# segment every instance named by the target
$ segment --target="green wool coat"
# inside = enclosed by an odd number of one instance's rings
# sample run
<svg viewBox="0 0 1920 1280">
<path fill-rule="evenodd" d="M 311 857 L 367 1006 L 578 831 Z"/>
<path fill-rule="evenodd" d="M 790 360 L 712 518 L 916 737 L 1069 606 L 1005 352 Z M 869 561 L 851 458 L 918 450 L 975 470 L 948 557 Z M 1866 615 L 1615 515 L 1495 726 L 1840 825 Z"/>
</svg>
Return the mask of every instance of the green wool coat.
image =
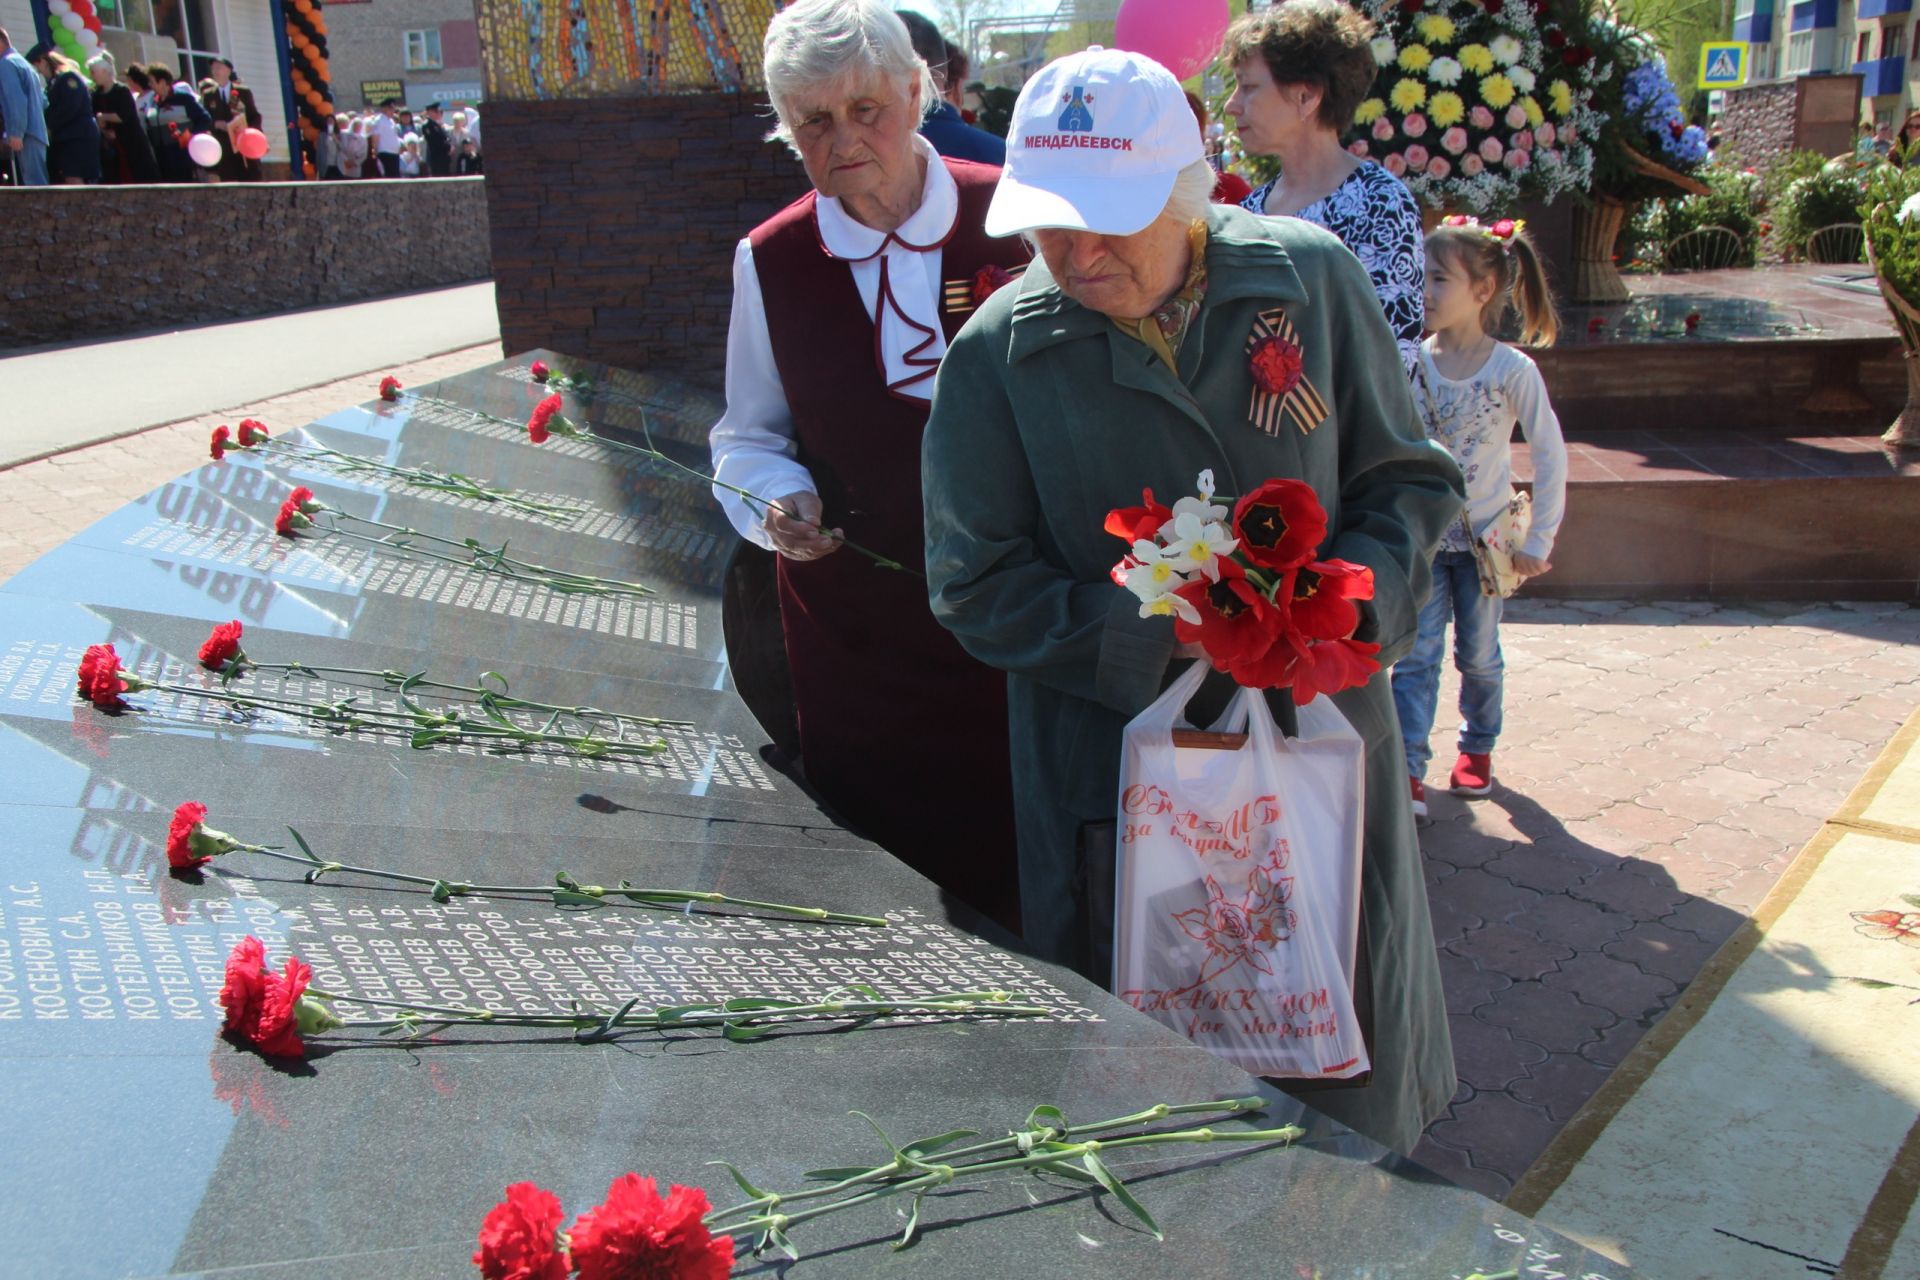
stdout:
<svg viewBox="0 0 1920 1280">
<path fill-rule="evenodd" d="M 1314 1091 L 1314 1106 L 1403 1153 L 1452 1098 L 1456 1078 L 1402 750 L 1385 667 L 1410 650 L 1437 540 L 1462 509 L 1463 481 L 1451 457 L 1424 437 L 1398 353 L 1364 267 L 1332 236 L 1311 224 L 1215 205 L 1209 215 L 1208 291 L 1180 349 L 1178 377 L 1102 316 L 1065 297 L 1040 259 L 972 316 L 943 359 L 923 451 L 929 594 L 934 615 L 979 659 L 1007 672 L 1025 938 L 1039 956 L 1073 964 L 1086 923 L 1074 885 L 1077 834 L 1084 823 L 1114 820 L 1122 730 L 1166 685 L 1175 642 L 1169 618 L 1140 619 L 1137 599 L 1107 577 L 1125 547 L 1101 527 L 1110 508 L 1137 503 L 1147 485 L 1164 501 L 1193 492 L 1197 472 L 1211 467 L 1220 493 L 1238 495 L 1275 476 L 1310 482 L 1330 517 L 1322 555 L 1371 567 L 1376 588 L 1358 636 L 1383 645 L 1379 676 L 1333 699 L 1367 743 L 1363 883 L 1375 1008 L 1374 1075 L 1364 1088 Z M 1308 434 L 1287 421 L 1272 435 L 1253 425 L 1247 341 L 1260 313 L 1283 307 L 1329 416 Z M 1283 730 L 1295 725 L 1289 694 L 1268 695 Z"/>
</svg>

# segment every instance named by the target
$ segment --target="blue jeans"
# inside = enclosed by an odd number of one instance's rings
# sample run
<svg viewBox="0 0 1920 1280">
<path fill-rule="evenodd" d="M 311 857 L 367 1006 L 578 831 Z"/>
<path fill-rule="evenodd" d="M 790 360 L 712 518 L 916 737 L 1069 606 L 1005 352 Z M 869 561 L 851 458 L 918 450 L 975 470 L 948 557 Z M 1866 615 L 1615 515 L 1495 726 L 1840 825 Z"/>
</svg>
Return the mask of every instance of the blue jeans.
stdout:
<svg viewBox="0 0 1920 1280">
<path fill-rule="evenodd" d="M 1490 754 L 1502 728 L 1503 661 L 1497 635 L 1504 602 L 1500 597 L 1482 595 L 1473 554 L 1441 551 L 1434 560 L 1432 592 L 1419 614 L 1417 639 L 1411 653 L 1392 669 L 1391 685 L 1411 776 L 1422 777 L 1433 756 L 1428 739 L 1436 711 L 1447 626 L 1453 621 L 1455 666 L 1462 678 L 1459 706 L 1463 721 L 1458 750 L 1470 754 Z"/>
<path fill-rule="evenodd" d="M 23 139 L 23 149 L 13 157 L 17 162 L 18 179 L 21 186 L 49 186 L 46 143 L 38 139 L 28 137 Z"/>
</svg>

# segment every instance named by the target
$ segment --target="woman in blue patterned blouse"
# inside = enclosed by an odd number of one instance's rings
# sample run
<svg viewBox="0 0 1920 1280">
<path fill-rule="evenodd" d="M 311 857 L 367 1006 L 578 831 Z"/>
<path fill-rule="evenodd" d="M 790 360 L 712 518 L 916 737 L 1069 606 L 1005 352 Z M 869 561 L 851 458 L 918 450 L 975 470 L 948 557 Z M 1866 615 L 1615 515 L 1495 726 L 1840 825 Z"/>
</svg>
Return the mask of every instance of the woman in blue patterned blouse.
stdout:
<svg viewBox="0 0 1920 1280">
<path fill-rule="evenodd" d="M 1377 69 L 1371 45 L 1375 30 L 1370 20 L 1338 0 L 1291 0 L 1237 20 L 1226 35 L 1224 55 L 1234 69 L 1236 86 L 1226 105 L 1245 153 L 1278 156 L 1281 176 L 1253 191 L 1242 203 L 1257 214 L 1298 217 L 1322 226 L 1338 237 L 1367 269 L 1410 376 L 1415 365 L 1423 328 L 1424 257 L 1421 210 L 1408 188 L 1378 164 L 1351 155 L 1339 141 L 1372 84 Z"/>
</svg>

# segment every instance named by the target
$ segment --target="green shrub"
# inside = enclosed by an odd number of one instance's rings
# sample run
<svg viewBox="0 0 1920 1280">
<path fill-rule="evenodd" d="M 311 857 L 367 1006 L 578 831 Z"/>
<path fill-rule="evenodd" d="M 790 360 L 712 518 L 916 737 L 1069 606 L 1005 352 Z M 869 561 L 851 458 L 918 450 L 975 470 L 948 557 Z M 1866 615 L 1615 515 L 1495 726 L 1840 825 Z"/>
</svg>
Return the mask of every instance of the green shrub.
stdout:
<svg viewBox="0 0 1920 1280">
<path fill-rule="evenodd" d="M 1788 184 L 1770 210 L 1776 245 L 1791 257 L 1801 255 L 1810 236 L 1821 228 L 1838 223 L 1860 222 L 1860 206 L 1867 177 L 1873 168 L 1861 169 L 1849 159 L 1831 161 L 1816 173 L 1795 179 Z"/>
<path fill-rule="evenodd" d="M 1634 257 L 1658 265 L 1665 246 L 1689 232 L 1707 226 L 1724 227 L 1740 235 L 1743 246 L 1739 266 L 1754 266 L 1762 237 L 1759 211 L 1761 179 L 1734 167 L 1716 165 L 1700 175 L 1709 187 L 1708 193 L 1650 202 L 1639 211 L 1629 228 Z"/>
</svg>

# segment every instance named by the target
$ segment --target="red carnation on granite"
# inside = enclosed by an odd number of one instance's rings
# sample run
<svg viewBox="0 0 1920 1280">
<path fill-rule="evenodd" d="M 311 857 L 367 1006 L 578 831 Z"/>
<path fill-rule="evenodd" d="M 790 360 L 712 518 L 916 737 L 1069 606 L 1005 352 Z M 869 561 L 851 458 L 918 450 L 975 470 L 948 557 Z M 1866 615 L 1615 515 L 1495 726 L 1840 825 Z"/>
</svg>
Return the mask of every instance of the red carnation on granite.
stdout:
<svg viewBox="0 0 1920 1280">
<path fill-rule="evenodd" d="M 244 419 L 239 425 L 237 433 L 237 444 L 243 448 L 249 448 L 266 442 L 269 438 L 269 433 L 263 423 L 252 419 Z"/>
<path fill-rule="evenodd" d="M 543 361 L 535 360 L 530 367 L 530 373 L 533 380 L 539 383 L 546 383 L 551 375 L 550 367 Z M 532 1184 L 515 1184 L 521 1186 L 529 1186 Z M 509 1188 L 509 1193 L 513 1189 Z"/>
<path fill-rule="evenodd" d="M 264 947 L 257 937 L 247 936 L 232 949 L 226 963 L 225 979 L 218 1001 L 225 1011 L 224 1029 L 243 1035 L 254 1024 L 265 989 L 265 962 Z"/>
<path fill-rule="evenodd" d="M 1684 320 L 1685 331 L 1690 335 L 1698 329 L 1702 318 L 1698 311 L 1688 313 Z"/>
<path fill-rule="evenodd" d="M 401 397 L 402 385 L 396 377 L 389 375 L 383 377 L 379 385 L 379 395 L 382 400 L 390 402 L 397 402 Z"/>
<path fill-rule="evenodd" d="M 229 427 L 221 424 L 212 430 L 210 442 L 210 452 L 212 460 L 217 462 L 222 460 L 232 433 Z"/>
<path fill-rule="evenodd" d="M 1591 335 L 1599 335 L 1605 326 L 1605 322 L 1604 318 L 1596 316 L 1589 320 L 1588 325 L 1588 333 Z"/>
<path fill-rule="evenodd" d="M 1241 498 L 1235 505 L 1232 525 L 1242 553 L 1254 564 L 1269 569 L 1288 570 L 1309 562 L 1326 534 L 1327 517 L 1312 487 L 1301 480 L 1272 478 Z"/>
<path fill-rule="evenodd" d="M 560 394 L 552 394 L 542 399 L 533 411 L 528 423 L 529 440 L 535 444 L 544 444 L 551 437 L 550 422 L 558 414 L 563 402 Z"/>
<path fill-rule="evenodd" d="M 84 652 L 78 671 L 78 693 L 98 707 L 111 710 L 121 706 L 120 695 L 129 690 L 130 686 L 122 670 L 119 658 L 112 644 L 96 644 L 88 647 Z"/>
<path fill-rule="evenodd" d="M 300 486 L 292 490 L 287 500 L 287 504 L 292 506 L 304 515 L 312 515 L 326 508 L 319 502 L 310 488 Z"/>
<path fill-rule="evenodd" d="M 312 522 L 301 512 L 294 500 L 288 499 L 281 507 L 276 517 L 275 528 L 277 534 L 284 537 L 294 537 L 298 529 L 310 526 Z"/>
<path fill-rule="evenodd" d="M 972 298 L 976 307 L 983 304 L 1000 288 L 1014 279 L 1013 275 L 1005 268 L 997 264 L 991 264 L 981 268 L 975 275 L 972 286 Z"/>
<path fill-rule="evenodd" d="M 703 1190 L 674 1185 L 663 1199 L 653 1179 L 627 1173 L 610 1185 L 606 1202 L 580 1215 L 571 1234 L 573 1258 L 581 1280 L 723 1280 L 731 1272 L 735 1244 L 729 1236 L 712 1237 L 702 1219 L 710 1207 Z"/>
<path fill-rule="evenodd" d="M 204 804 L 190 801 L 178 805 L 170 821 L 167 848 L 167 855 L 170 866 L 177 869 L 193 869 L 209 861 L 211 856 L 195 854 L 191 845 L 191 838 L 209 812 Z"/>
<path fill-rule="evenodd" d="M 1249 368 L 1256 384 L 1265 394 L 1283 396 L 1289 394 L 1299 383 L 1303 375 L 1303 360 L 1299 346 L 1276 335 L 1268 335 L 1255 343 L 1249 355 Z"/>
<path fill-rule="evenodd" d="M 564 1214 L 556 1195 L 530 1182 L 519 1182 L 505 1188 L 505 1199 L 486 1214 L 479 1235 L 479 1248 L 472 1258 L 486 1280 L 566 1280 L 572 1266 L 559 1237 Z"/>
<path fill-rule="evenodd" d="M 234 659 L 241 656 L 242 623 L 236 620 L 214 626 L 199 652 L 199 659 L 202 666 L 210 670 L 221 671 Z"/>
</svg>

